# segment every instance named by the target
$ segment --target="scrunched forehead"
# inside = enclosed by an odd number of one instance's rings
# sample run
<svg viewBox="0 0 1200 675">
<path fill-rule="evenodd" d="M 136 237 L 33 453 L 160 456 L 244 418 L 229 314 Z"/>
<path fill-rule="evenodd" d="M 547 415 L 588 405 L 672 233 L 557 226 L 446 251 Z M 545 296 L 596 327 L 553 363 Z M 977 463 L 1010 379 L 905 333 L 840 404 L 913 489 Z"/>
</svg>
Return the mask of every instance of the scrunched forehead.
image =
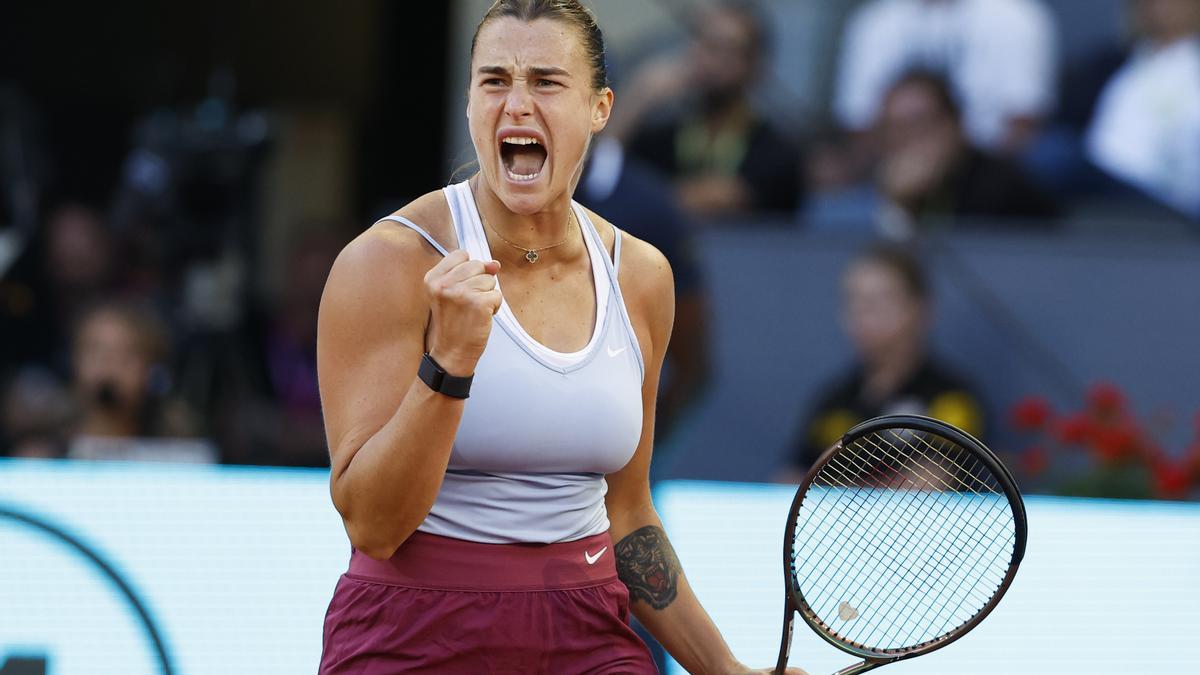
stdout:
<svg viewBox="0 0 1200 675">
<path fill-rule="evenodd" d="M 578 0 L 496 0 L 482 18 L 472 39 L 471 54 L 473 59 L 480 31 L 488 22 L 508 16 L 529 23 L 542 18 L 561 21 L 576 28 L 579 32 L 586 57 L 592 71 L 592 86 L 598 92 L 609 86 L 603 36 L 593 13 Z"/>
</svg>

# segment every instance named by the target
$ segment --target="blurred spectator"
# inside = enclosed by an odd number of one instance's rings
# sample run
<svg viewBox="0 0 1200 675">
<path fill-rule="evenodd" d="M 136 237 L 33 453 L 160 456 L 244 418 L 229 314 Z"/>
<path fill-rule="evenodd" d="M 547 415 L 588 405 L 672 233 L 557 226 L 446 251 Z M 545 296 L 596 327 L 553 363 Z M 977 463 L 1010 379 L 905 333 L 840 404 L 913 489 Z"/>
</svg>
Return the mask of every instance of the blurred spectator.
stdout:
<svg viewBox="0 0 1200 675">
<path fill-rule="evenodd" d="M 887 203 L 883 225 L 885 231 L 895 234 L 909 234 L 916 222 L 933 217 L 987 217 L 1017 219 L 1053 217 L 1057 211 L 1055 204 L 1035 187 L 1015 164 L 973 146 L 964 133 L 958 106 L 946 82 L 936 75 L 915 72 L 904 76 L 892 86 L 885 96 L 878 124 L 878 130 L 882 155 L 877 175 L 879 189 Z"/>
<path fill-rule="evenodd" d="M 983 409 L 972 387 L 936 360 L 927 350 L 933 322 L 930 290 L 920 262 L 903 250 L 888 245 L 870 249 L 851 263 L 843 279 L 843 325 L 856 354 L 856 364 L 823 391 L 814 410 L 803 422 L 780 480 L 795 481 L 825 450 L 855 424 L 883 414 L 918 414 L 931 416 L 960 427 L 975 436 L 983 435 Z"/>
<path fill-rule="evenodd" d="M 1200 0 L 1132 0 L 1132 11 L 1139 40 L 1132 55 L 1108 83 L 1100 97 L 1086 140 L 1087 154 L 1094 163 L 1111 174 L 1154 195 L 1171 206 L 1195 218 L 1200 218 Z"/>
<path fill-rule="evenodd" d="M 669 186 L 656 171 L 627 157 L 620 143 L 609 135 L 594 140 L 585 171 L 575 194 L 579 201 L 620 228 L 658 248 L 670 262 L 674 274 L 676 298 L 676 314 L 672 337 L 665 359 L 656 414 L 655 434 L 660 441 L 668 439 L 681 415 L 704 391 L 708 383 L 710 371 L 708 347 L 708 301 L 684 216 L 673 201 Z"/>
<path fill-rule="evenodd" d="M 793 211 L 800 198 L 800 150 L 756 111 L 748 95 L 763 71 L 769 29 L 754 3 L 725 1 L 699 11 L 686 53 L 651 64 L 636 75 L 621 101 L 622 113 L 611 132 L 626 142 L 630 153 L 673 179 L 678 203 L 692 215 L 703 219 L 747 211 Z"/>
<path fill-rule="evenodd" d="M 114 284 L 113 244 L 100 215 L 94 208 L 80 203 L 67 202 L 50 211 L 44 224 L 11 272 L 0 284 L 0 332 L 4 337 L 4 348 L 0 368 L 17 368 L 30 361 L 51 366 L 62 378 L 67 376 L 69 356 L 69 331 L 83 309 L 111 291 Z"/>
<path fill-rule="evenodd" d="M 272 319 L 266 335 L 263 354 L 269 375 L 270 395 L 279 415 L 273 463 L 292 466 L 328 466 L 329 462 L 316 373 L 316 344 L 318 309 L 325 282 L 335 259 L 346 241 L 328 232 L 315 232 L 300 239 L 288 260 L 286 285 L 279 313 Z"/>
<path fill-rule="evenodd" d="M 834 109 L 840 124 L 853 131 L 866 131 L 877 118 L 887 91 L 902 74 L 916 68 L 944 74 L 963 107 L 963 125 L 969 138 L 978 146 L 994 151 L 1019 149 L 1029 140 L 1041 120 L 1052 112 L 1057 36 L 1051 15 L 1039 0 L 870 0 L 852 15 L 844 35 L 841 58 L 835 86 Z"/>
<path fill-rule="evenodd" d="M 73 340 L 73 391 L 77 412 L 70 453 L 74 457 L 124 456 L 125 447 L 136 445 L 136 439 L 150 437 L 171 438 L 191 436 L 196 426 L 188 409 L 167 394 L 171 381 L 164 367 L 168 360 L 169 344 L 165 327 L 155 313 L 132 304 L 108 302 L 87 311 L 79 321 Z M 136 452 L 135 457 L 149 459 L 146 453 Z M 97 443 L 104 446 L 104 451 L 96 452 Z"/>
<path fill-rule="evenodd" d="M 0 455 L 28 458 L 54 458 L 66 455 L 67 430 L 71 417 L 71 402 L 67 391 L 53 374 L 41 367 L 27 366 L 15 375 L 0 394 Z"/>
<path fill-rule="evenodd" d="M 1130 56 L 1130 45 L 1123 42 L 1105 42 L 1096 48 L 1085 53 L 1073 61 L 1064 65 L 1057 97 L 1058 103 L 1054 118 L 1055 126 L 1067 129 L 1075 135 L 1082 136 L 1092 119 L 1101 94 L 1109 80 Z"/>
<path fill-rule="evenodd" d="M 331 265 L 347 239 L 328 227 L 300 227 L 301 231 L 287 254 L 285 270 L 287 282 L 277 303 L 269 312 L 256 308 L 237 331 L 208 332 L 192 336 L 181 376 L 181 387 L 210 420 L 224 463 L 324 467 L 329 465 L 316 373 L 316 333 L 319 302 Z"/>
<path fill-rule="evenodd" d="M 1086 157 L 1083 147 L 1083 139 L 1104 86 L 1129 55 L 1128 46 L 1117 43 L 1106 43 L 1064 66 L 1058 93 L 1058 105 L 1053 119 L 1047 122 L 1034 139 L 1025 148 L 1020 158 L 1022 166 L 1040 186 L 1058 196 L 1066 198 L 1101 196 L 1106 200 L 1116 196 L 1121 202 L 1145 205 L 1146 199 L 1140 193 L 1124 186 L 1095 167 Z"/>
</svg>

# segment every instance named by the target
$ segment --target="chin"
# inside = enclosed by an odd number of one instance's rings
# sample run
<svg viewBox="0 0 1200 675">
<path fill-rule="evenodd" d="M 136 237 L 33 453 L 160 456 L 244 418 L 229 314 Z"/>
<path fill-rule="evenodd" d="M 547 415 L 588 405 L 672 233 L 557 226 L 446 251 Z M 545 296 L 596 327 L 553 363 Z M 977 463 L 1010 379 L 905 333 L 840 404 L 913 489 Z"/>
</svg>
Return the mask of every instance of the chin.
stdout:
<svg viewBox="0 0 1200 675">
<path fill-rule="evenodd" d="M 509 211 L 515 214 L 525 216 L 530 216 L 538 213 L 542 211 L 548 200 L 526 196 L 507 196 L 501 195 L 501 201 Z"/>
</svg>

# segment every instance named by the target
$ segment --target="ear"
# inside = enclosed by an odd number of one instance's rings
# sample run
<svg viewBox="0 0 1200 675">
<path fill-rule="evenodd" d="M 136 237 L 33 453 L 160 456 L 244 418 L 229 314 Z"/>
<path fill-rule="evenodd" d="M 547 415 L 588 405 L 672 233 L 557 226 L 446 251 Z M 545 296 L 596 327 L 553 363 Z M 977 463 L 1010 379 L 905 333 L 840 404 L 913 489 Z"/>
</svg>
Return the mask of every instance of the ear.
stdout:
<svg viewBox="0 0 1200 675">
<path fill-rule="evenodd" d="M 593 102 L 592 125 L 592 133 L 597 134 L 606 127 L 610 117 L 614 100 L 614 94 L 612 89 L 606 87 L 603 91 L 595 95 Z"/>
</svg>

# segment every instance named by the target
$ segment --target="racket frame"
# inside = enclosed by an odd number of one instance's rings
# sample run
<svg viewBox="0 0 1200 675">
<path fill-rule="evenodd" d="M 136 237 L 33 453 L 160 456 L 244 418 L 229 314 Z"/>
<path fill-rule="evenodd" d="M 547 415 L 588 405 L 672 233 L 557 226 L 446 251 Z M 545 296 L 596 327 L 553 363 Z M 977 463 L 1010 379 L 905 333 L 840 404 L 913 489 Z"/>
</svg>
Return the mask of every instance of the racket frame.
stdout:
<svg viewBox="0 0 1200 675">
<path fill-rule="evenodd" d="M 1011 585 L 1024 555 L 1027 537 L 1027 521 L 1025 507 L 1018 487 L 1012 474 L 989 448 L 966 432 L 939 420 L 924 416 L 903 414 L 880 416 L 854 426 L 820 456 L 807 473 L 798 488 L 789 511 L 783 547 L 784 578 L 786 590 L 785 613 L 781 646 L 775 673 L 783 675 L 789 655 L 795 615 L 799 614 L 815 633 L 831 645 L 865 661 L 837 671 L 834 675 L 856 675 L 893 662 L 923 655 L 950 644 L 974 628 L 994 609 Z M 935 434 L 952 441 L 973 454 L 995 475 L 1008 500 L 1013 513 L 1015 534 L 1013 557 L 1005 576 L 988 603 L 964 624 L 944 635 L 911 647 L 895 650 L 874 650 L 846 642 L 834 637 L 817 617 L 794 582 L 795 574 L 792 552 L 799 511 L 810 487 L 819 473 L 843 447 L 861 437 L 885 429 L 905 429 Z"/>
</svg>

